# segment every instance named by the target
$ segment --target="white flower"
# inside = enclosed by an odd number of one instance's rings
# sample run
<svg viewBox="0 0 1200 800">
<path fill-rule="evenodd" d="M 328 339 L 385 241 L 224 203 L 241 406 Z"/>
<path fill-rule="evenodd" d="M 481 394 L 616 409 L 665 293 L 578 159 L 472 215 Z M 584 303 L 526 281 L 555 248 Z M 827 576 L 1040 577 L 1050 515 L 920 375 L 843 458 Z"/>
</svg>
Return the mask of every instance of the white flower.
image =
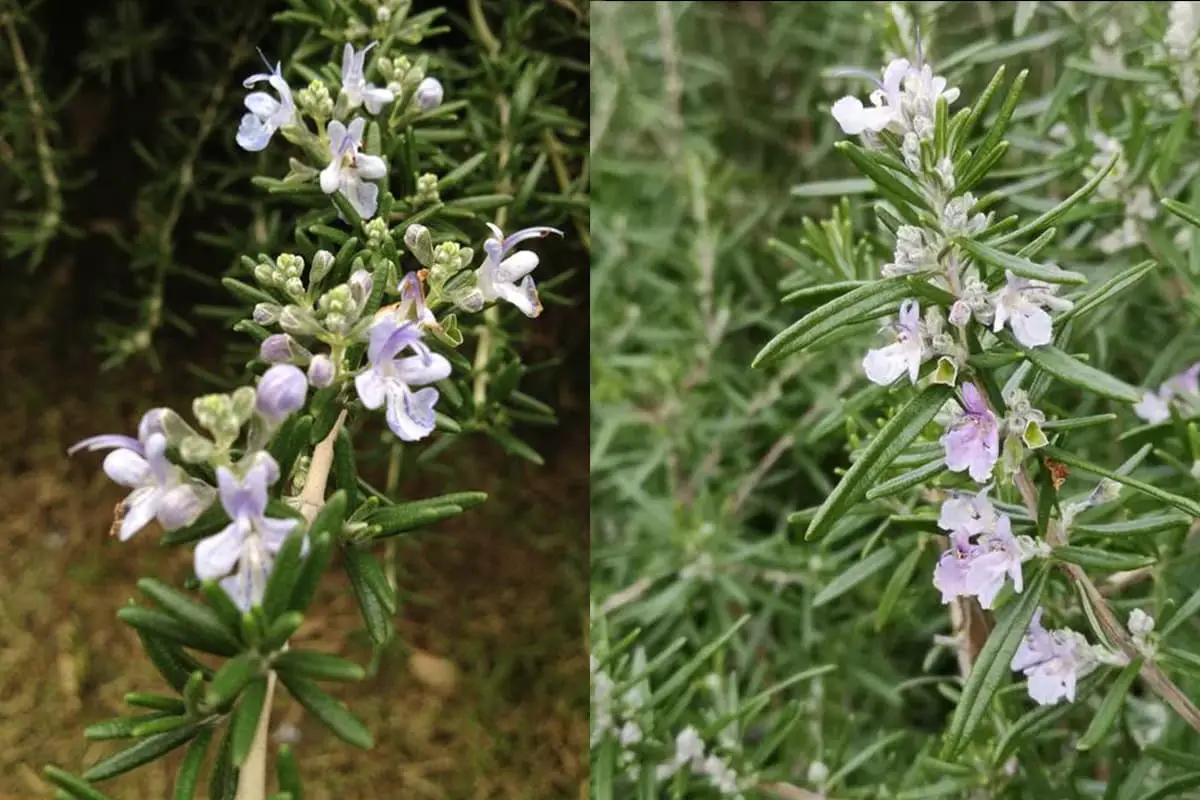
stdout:
<svg viewBox="0 0 1200 800">
<path fill-rule="evenodd" d="M 1035 613 L 1028 630 L 1010 664 L 1012 670 L 1023 672 L 1028 679 L 1027 690 L 1031 698 L 1041 705 L 1052 705 L 1064 698 L 1073 703 L 1078 679 L 1089 673 L 1096 664 L 1093 649 L 1082 635 L 1069 629 L 1047 631 L 1041 624 L 1042 609 L 1038 608 Z"/>
<path fill-rule="evenodd" d="M 367 52 L 376 46 L 377 42 L 373 42 L 360 51 L 355 51 L 354 47 L 348 43 L 344 47 L 341 71 L 342 86 L 348 102 L 348 110 L 352 110 L 364 105 L 370 114 L 378 114 L 382 107 L 394 100 L 394 95 L 389 89 L 375 86 L 365 80 L 365 59 Z"/>
<path fill-rule="evenodd" d="M 328 165 L 320 174 L 320 184 L 322 191 L 328 194 L 340 191 L 364 220 L 373 217 L 377 208 L 378 186 L 365 181 L 381 179 L 386 173 L 386 165 L 382 158 L 360 152 L 366 120 L 360 117 L 354 120 L 348 128 L 339 121 L 331 121 L 327 128 L 331 159 Z"/>
<path fill-rule="evenodd" d="M 872 106 L 868 108 L 855 96 L 845 96 L 835 102 L 831 108 L 831 112 L 844 133 L 852 135 L 867 132 L 878 133 L 887 128 L 891 123 L 900 119 L 901 103 L 901 83 L 911 67 L 907 59 L 896 59 L 889 63 L 883 73 L 883 81 L 878 83 L 879 88 L 872 92 L 870 96 Z"/>
<path fill-rule="evenodd" d="M 486 304 L 502 299 L 517 307 L 522 313 L 531 318 L 537 317 L 541 312 L 542 308 L 531 273 L 540 263 L 537 254 L 530 251 L 521 251 L 508 256 L 509 251 L 522 241 L 533 238 L 542 238 L 551 234 L 563 235 L 561 231 L 548 227 L 533 227 L 520 230 L 506 237 L 501 229 L 494 224 L 488 223 L 493 235 L 483 243 L 486 256 L 484 263 L 476 270 L 476 289 L 466 295 L 459 303 L 468 311 L 478 311 Z"/>
<path fill-rule="evenodd" d="M 1155 629 L 1155 622 L 1152 616 L 1149 615 L 1139 608 L 1134 608 L 1129 615 L 1127 626 L 1132 636 L 1136 640 L 1144 640 Z"/>
<path fill-rule="evenodd" d="M 870 349 L 863 360 L 862 366 L 869 380 L 878 385 L 885 386 L 891 384 L 907 371 L 912 383 L 916 383 L 921 363 L 930 355 L 924 343 L 920 325 L 919 307 L 916 300 L 905 300 L 901 306 L 895 328 L 896 342 L 881 348 Z"/>
<path fill-rule="evenodd" d="M 244 103 L 249 112 L 242 117 L 236 136 L 236 143 L 245 150 L 257 153 L 265 148 L 276 130 L 292 121 L 295 115 L 295 108 L 290 88 L 281 75 L 281 64 L 277 63 L 272 72 L 255 74 L 246 79 L 243 84 L 247 89 L 265 80 L 279 93 L 279 100 L 262 91 L 253 92 L 246 97 Z"/>
<path fill-rule="evenodd" d="M 974 536 L 994 529 L 998 519 L 997 512 L 987 496 L 990 486 L 986 486 L 975 495 L 957 495 L 943 502 L 937 524 L 942 529 L 954 532 L 961 532 Z"/>
<path fill-rule="evenodd" d="M 893 262 L 885 263 L 880 270 L 884 277 L 892 277 L 909 274 L 937 266 L 937 258 L 938 248 L 935 243 L 928 241 L 926 233 L 920 228 L 909 225 L 902 225 L 897 230 Z"/>
<path fill-rule="evenodd" d="M 1041 281 L 1026 279 L 1007 271 L 1006 276 L 1007 284 L 993 296 L 995 308 L 993 330 L 999 332 L 1007 322 L 1019 344 L 1025 347 L 1035 347 L 1050 344 L 1053 335 L 1052 320 L 1042 305 L 1064 310 L 1072 307 L 1070 302 L 1054 297 L 1055 287 Z"/>
<path fill-rule="evenodd" d="M 126 541 L 156 518 L 167 531 L 193 523 L 216 497 L 216 492 L 208 485 L 187 475 L 183 470 L 169 461 L 166 456 L 167 438 L 161 433 L 153 433 L 146 437 L 144 447 L 121 447 L 110 452 L 103 462 L 103 470 L 115 482 L 133 490 L 122 503 L 123 515 L 118 535 L 121 541 Z"/>
</svg>

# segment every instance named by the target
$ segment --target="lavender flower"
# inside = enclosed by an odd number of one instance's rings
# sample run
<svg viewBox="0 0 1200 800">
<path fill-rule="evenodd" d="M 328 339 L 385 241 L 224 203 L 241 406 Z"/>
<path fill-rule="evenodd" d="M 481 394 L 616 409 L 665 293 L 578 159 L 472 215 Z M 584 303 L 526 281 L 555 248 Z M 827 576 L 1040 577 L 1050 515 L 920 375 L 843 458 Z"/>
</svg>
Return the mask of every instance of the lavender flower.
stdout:
<svg viewBox="0 0 1200 800">
<path fill-rule="evenodd" d="M 962 392 L 965 410 L 949 427 L 941 439 L 944 448 L 947 468 L 954 472 L 968 471 L 972 479 L 980 483 L 987 481 L 999 456 L 999 427 L 995 414 L 989 409 L 985 400 L 974 384 L 965 383 Z"/>
<path fill-rule="evenodd" d="M 419 84 L 414 95 L 417 106 L 421 111 L 428 112 L 440 106 L 443 100 L 444 92 L 442 84 L 436 78 L 426 77 Z"/>
<path fill-rule="evenodd" d="M 268 369 L 260 379 L 257 387 L 256 408 L 260 415 L 273 424 L 278 424 L 290 414 L 303 407 L 306 398 L 308 383 L 305 373 L 295 366 L 288 364 L 276 364 Z"/>
<path fill-rule="evenodd" d="M 1023 278 L 1006 271 L 1006 285 L 993 296 L 995 312 L 993 330 L 998 333 L 1007 322 L 1018 343 L 1025 347 L 1035 347 L 1049 344 L 1052 339 L 1052 319 L 1042 306 L 1065 310 L 1071 308 L 1071 302 L 1054 297 L 1055 287 L 1045 282 Z"/>
<path fill-rule="evenodd" d="M 912 383 L 916 383 L 921 363 L 931 355 L 925 344 L 920 325 L 919 304 L 910 298 L 901 305 L 894 329 L 896 341 L 884 347 L 869 350 L 861 363 L 869 380 L 881 386 L 889 385 L 907 371 Z"/>
<path fill-rule="evenodd" d="M 970 542 L 967 532 L 959 531 L 950 534 L 951 547 L 942 553 L 935 567 L 933 579 L 933 584 L 941 593 L 942 603 L 947 603 L 959 596 L 968 596 L 977 594 L 969 580 L 971 563 L 978 557 L 980 547 Z"/>
<path fill-rule="evenodd" d="M 333 363 L 327 355 L 319 354 L 314 356 L 308 367 L 307 376 L 309 383 L 315 388 L 325 388 L 332 383 L 335 371 Z"/>
<path fill-rule="evenodd" d="M 243 85 L 247 88 L 266 80 L 279 94 L 278 100 L 265 92 L 253 92 L 246 97 L 244 103 L 249 112 L 242 117 L 236 137 L 237 144 L 245 150 L 255 152 L 265 149 L 276 130 L 292 121 L 295 115 L 295 108 L 290 88 L 281 75 L 281 64 L 277 63 L 272 72 L 254 74 L 245 80 Z"/>
<path fill-rule="evenodd" d="M 1027 689 L 1030 697 L 1040 705 L 1052 705 L 1065 697 L 1069 703 L 1074 701 L 1077 681 L 1094 667 L 1096 659 L 1085 639 L 1077 632 L 1067 629 L 1048 631 L 1041 624 L 1043 609 L 1037 608 L 1027 632 L 1011 662 L 1011 669 L 1024 673 L 1028 680 Z"/>
<path fill-rule="evenodd" d="M 979 548 L 969 565 L 966 580 L 972 594 L 977 596 L 983 609 L 992 609 L 995 599 L 1002 587 L 1006 576 L 1012 579 L 1014 592 L 1020 593 L 1023 589 L 1022 562 L 1024 554 L 1012 532 L 1009 517 L 1001 515 L 996 522 L 995 528 L 981 537 Z"/>
<path fill-rule="evenodd" d="M 1186 414 L 1192 414 L 1200 409 L 1200 361 L 1182 372 L 1169 378 L 1155 391 L 1147 391 L 1139 402 L 1133 406 L 1134 413 L 1140 418 L 1151 424 L 1163 423 L 1170 418 L 1170 409 L 1173 404 Z"/>
<path fill-rule="evenodd" d="M 265 516 L 268 499 L 267 489 L 279 478 L 279 465 L 266 452 L 258 452 L 251 461 L 251 465 L 240 480 L 228 469 L 219 466 L 217 474 L 221 504 L 232 521 L 218 533 L 201 541 L 195 549 L 194 566 L 197 577 L 203 580 L 222 578 L 221 585 L 239 608 L 245 611 L 261 601 L 273 559 L 287 537 L 299 524 L 299 520 L 270 518 Z M 237 575 L 229 575 L 236 565 L 238 569 Z"/>
<path fill-rule="evenodd" d="M 161 431 L 155 430 L 153 412 L 149 412 L 142 420 L 139 440 L 119 435 L 102 435 L 85 439 L 70 448 L 69 454 L 85 449 L 90 450 L 114 448 L 103 461 L 103 470 L 115 482 L 133 490 L 122 503 L 124 514 L 118 536 L 121 541 L 126 541 L 156 518 L 165 529 L 170 530 L 192 524 L 211 504 L 215 496 L 213 488 L 189 475 L 166 458 L 167 438 Z"/>
<path fill-rule="evenodd" d="M 373 42 L 359 52 L 349 43 L 344 45 L 341 73 L 342 86 L 348 102 L 348 109 L 352 110 L 364 105 L 370 114 L 378 114 L 383 106 L 394 100 L 394 95 L 389 89 L 375 86 L 365 80 L 365 60 L 367 52 L 376 46 L 377 42 Z"/>
<path fill-rule="evenodd" d="M 563 235 L 561 231 L 550 227 L 533 227 L 520 230 L 507 237 L 497 225 L 487 223 L 494 236 L 485 241 L 484 248 L 487 255 L 484 262 L 476 271 L 477 287 L 461 303 L 468 310 L 478 311 L 485 304 L 502 299 L 517 307 L 522 313 L 531 318 L 537 317 L 542 309 L 531 273 L 538 266 L 539 258 L 534 252 L 522 251 L 505 258 L 506 254 L 520 242 L 533 238 L 541 238 L 551 234 Z"/>
<path fill-rule="evenodd" d="M 421 342 L 422 332 L 414 323 L 399 324 L 387 315 L 375 321 L 369 333 L 368 359 L 370 366 L 356 377 L 355 384 L 360 398 L 367 408 L 375 409 L 387 403 L 386 419 L 390 428 L 403 441 L 417 441 L 429 435 L 435 427 L 434 407 L 440 395 L 435 388 L 427 387 L 414 392 L 411 386 L 422 386 L 447 378 L 452 370 L 447 358 L 433 352 Z M 397 355 L 407 347 L 416 354 L 402 359 Z"/>
<path fill-rule="evenodd" d="M 290 337 L 286 334 L 273 334 L 266 337 L 260 345 L 260 356 L 265 362 L 275 364 L 289 361 L 292 356 L 290 342 Z"/>
<path fill-rule="evenodd" d="M 373 217 L 377 208 L 378 186 L 367 181 L 382 178 L 386 173 L 385 161 L 380 157 L 359 152 L 362 144 L 365 125 L 365 120 L 359 116 L 348 127 L 336 120 L 330 122 L 327 128 L 331 159 L 327 167 L 320 174 L 320 185 L 323 192 L 331 194 L 338 190 L 345 197 L 364 220 Z"/>
<path fill-rule="evenodd" d="M 416 322 L 420 326 L 425 328 L 438 326 L 436 318 L 426 305 L 420 275 L 414 271 L 404 275 L 399 284 L 398 288 L 401 298 L 395 309 L 400 320 Z"/>
</svg>

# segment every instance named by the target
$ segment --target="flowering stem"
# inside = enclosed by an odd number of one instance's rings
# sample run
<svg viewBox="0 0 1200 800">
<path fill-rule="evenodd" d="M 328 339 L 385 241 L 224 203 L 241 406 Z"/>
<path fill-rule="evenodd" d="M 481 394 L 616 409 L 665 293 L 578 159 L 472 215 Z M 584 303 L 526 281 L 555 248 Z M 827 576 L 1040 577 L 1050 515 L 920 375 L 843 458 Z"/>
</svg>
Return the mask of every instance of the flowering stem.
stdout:
<svg viewBox="0 0 1200 800">
<path fill-rule="evenodd" d="M 270 713 L 276 685 L 276 674 L 269 670 L 265 697 L 255 736 L 246 759 L 238 774 L 237 800 L 266 800 L 266 768 Z M 333 460 L 334 444 L 347 416 L 344 408 L 329 433 L 314 449 L 308 474 L 299 498 L 299 510 L 308 524 L 312 523 L 324 503 L 326 486 Z"/>
<path fill-rule="evenodd" d="M 1131 659 L 1137 658 L 1141 655 L 1124 627 L 1116 616 L 1111 607 L 1083 569 L 1077 565 L 1064 562 L 1060 564 L 1068 578 L 1082 589 L 1094 611 L 1101 628 L 1110 641 Z M 1200 710 L 1151 659 L 1144 659 L 1139 674 L 1146 685 L 1165 702 L 1187 723 L 1200 733 Z M 1022 465 L 1015 481 L 1024 503 L 1032 518 L 1037 519 L 1037 496 L 1026 466 Z M 1047 543 L 1052 548 L 1067 544 L 1066 533 L 1057 526 L 1047 526 Z"/>
</svg>

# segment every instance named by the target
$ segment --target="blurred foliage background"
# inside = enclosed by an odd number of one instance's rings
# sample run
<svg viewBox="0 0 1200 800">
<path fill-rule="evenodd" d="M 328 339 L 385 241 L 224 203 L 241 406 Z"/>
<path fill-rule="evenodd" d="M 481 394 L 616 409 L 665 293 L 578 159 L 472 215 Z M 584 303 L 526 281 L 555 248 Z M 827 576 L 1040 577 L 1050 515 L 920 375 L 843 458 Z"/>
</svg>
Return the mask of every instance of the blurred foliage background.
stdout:
<svg viewBox="0 0 1200 800">
<path fill-rule="evenodd" d="M 83 726 L 119 712 L 124 692 L 159 681 L 116 616 L 141 575 L 187 576 L 190 553 L 156 548 L 151 537 L 122 546 L 105 536 L 120 492 L 90 463 L 67 461 L 65 448 L 87 434 L 131 429 L 151 404 L 186 408 L 197 394 L 227 389 L 241 375 L 251 343 L 228 328 L 240 313 L 220 282 L 242 255 L 289 250 L 295 209 L 251 184 L 252 175 L 285 170 L 237 149 L 233 141 L 245 93 L 241 80 L 262 66 L 256 49 L 287 62 L 300 33 L 275 16 L 305 2 L 222 0 L 199 2 L 7 0 L 0 4 L 0 277 L 6 292 L 0 316 L 0 411 L 5 419 L 0 445 L 0 794 L 44 796 L 41 765 L 88 763 L 110 748 L 83 740 Z M 448 480 L 488 491 L 491 499 L 476 515 L 439 526 L 401 550 L 399 637 L 371 679 L 338 693 L 373 728 L 378 745 L 371 754 L 349 752 L 287 700 L 274 715 L 276 741 L 296 740 L 309 797 L 578 797 L 584 777 L 583 609 L 586 568 L 586 330 L 578 323 L 588 262 L 586 111 L 588 6 L 572 2 L 387 3 L 392 10 L 446 8 L 422 46 L 450 101 L 467 99 L 472 112 L 438 124 L 428 147 L 440 154 L 421 168 L 438 174 L 480 152 L 488 154 L 467 192 L 497 191 L 494 85 L 507 85 L 555 111 L 534 116 L 509 147 L 507 167 L 529 183 L 519 206 L 509 209 L 508 226 L 555 225 L 568 235 L 540 249 L 547 310 L 515 346 L 531 368 L 521 390 L 556 408 L 558 426 L 514 429 L 544 460 L 544 466 L 515 459 L 485 436 L 464 436 L 404 486 L 414 497 L 438 493 Z M 366 664 L 371 651 L 349 588 L 331 580 L 299 637 Z M 158 763 L 105 786 L 116 797 L 163 797 L 169 790 L 172 768 Z M 495 59 L 481 45 L 472 11 L 483 14 L 500 43 Z M 386 458 L 364 460 L 364 474 L 381 485 Z M 373 12 L 376 0 L 337 0 Z"/>
<path fill-rule="evenodd" d="M 867 382 L 859 366 L 878 321 L 819 352 L 802 354 L 768 370 L 750 370 L 750 361 L 769 339 L 812 307 L 780 303 L 786 291 L 852 277 L 874 277 L 891 255 L 891 236 L 877 218 L 872 188 L 832 146 L 843 137 L 828 109 L 843 94 L 865 97 L 872 87 L 863 77 L 830 74 L 841 67 L 876 75 L 889 58 L 922 56 L 963 95 L 951 112 L 972 104 L 1002 64 L 1008 77 L 1030 70 L 1001 163 L 972 192 L 996 218 L 1042 213 L 1077 189 L 1113 152 L 1107 136 L 1124 154 L 1107 192 L 1070 212 L 1041 258 L 1086 273 L 1094 286 L 1147 257 L 1162 265 L 1117 303 L 1074 322 L 1072 348 L 1133 385 L 1154 386 L 1200 357 L 1200 249 L 1194 231 L 1161 210 L 1150 220 L 1125 207 L 1138 189 L 1195 203 L 1197 117 L 1179 94 L 1182 69 L 1164 46 L 1176 4 L 1022 2 L 924 3 L 623 3 L 597 5 L 592 26 L 592 148 L 594 160 L 592 315 L 592 695 L 593 791 L 602 797 L 706 797 L 720 792 L 703 779 L 657 781 L 654 772 L 675 755 L 677 734 L 691 725 L 738 774 L 745 795 L 797 798 L 1068 797 L 1139 798 L 1200 765 L 1138 757 L 1148 743 L 1194 753 L 1200 740 L 1139 689 L 1128 701 L 1119 731 L 1104 747 L 1082 754 L 1070 744 L 1092 716 L 1098 696 L 1039 718 L 1039 734 L 975 749 L 958 765 L 933 759 L 956 697 L 958 674 L 947 615 L 929 581 L 938 552 L 919 527 L 872 513 L 851 513 L 819 542 L 803 542 L 803 523 L 789 527 L 788 514 L 821 504 L 865 433 L 875 430 L 888 410 L 884 390 Z M 1042 381 L 1048 416 L 1117 413 L 1112 421 L 1071 435 L 1070 447 L 1096 463 L 1117 466 L 1144 442 L 1120 438 L 1140 424 L 1126 407 Z M 1158 608 L 1195 590 L 1195 537 L 1168 534 L 1182 552 L 1114 606 Z M 1186 436 L 1169 431 L 1138 474 L 1194 494 Z M 1010 686 L 993 722 L 1001 731 L 1031 708 L 1020 686 Z M 897 519 L 931 501 L 912 491 L 890 509 Z M 1182 48 L 1195 65 L 1194 31 Z M 1085 491 L 1093 484 L 1072 478 L 1068 491 Z M 1186 786 L 1155 796 L 1187 797 Z"/>
</svg>

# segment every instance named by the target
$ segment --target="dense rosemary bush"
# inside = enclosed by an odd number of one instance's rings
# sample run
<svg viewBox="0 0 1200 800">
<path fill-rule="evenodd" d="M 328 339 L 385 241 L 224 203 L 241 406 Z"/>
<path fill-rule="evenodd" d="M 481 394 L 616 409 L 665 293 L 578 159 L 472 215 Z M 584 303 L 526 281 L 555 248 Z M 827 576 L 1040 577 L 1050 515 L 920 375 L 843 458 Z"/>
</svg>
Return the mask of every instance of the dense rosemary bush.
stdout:
<svg viewBox="0 0 1200 800">
<path fill-rule="evenodd" d="M 571 56 L 587 21 L 575 6 L 472 1 L 459 13 L 397 1 L 295 0 L 270 10 L 271 28 L 242 30 L 226 51 L 239 73 L 213 92 L 191 160 L 159 177 L 178 200 L 152 228 L 160 249 L 150 254 L 131 242 L 134 269 L 149 265 L 155 276 L 138 302 L 146 315 L 107 350 L 112 360 L 153 349 L 153 332 L 163 320 L 186 320 L 194 309 L 171 306 L 162 281 L 177 271 L 174 221 L 213 188 L 242 198 L 216 214 L 229 229 L 208 232 L 207 242 L 234 262 L 228 272 L 195 270 L 202 281 L 221 284 L 235 300 L 199 309 L 225 323 L 239 365 L 227 390 L 195 398 L 190 409 L 149 408 L 135 431 L 90 436 L 70 448 L 74 457 L 104 450 L 103 472 L 131 492 L 115 509 L 110 533 L 123 542 L 161 527 L 163 545 L 193 548 L 193 581 L 152 575 L 138 581 L 139 596 L 119 612 L 166 683 L 126 695 L 132 713 L 87 727 L 91 740 L 120 740 L 117 749 L 76 775 L 55 765 L 44 772 L 63 798 L 104 798 L 94 785 L 181 750 L 173 797 L 190 798 L 206 783 L 209 798 L 264 798 L 299 798 L 298 752 L 268 744 L 268 722 L 277 685 L 342 740 L 366 749 L 374 743 L 368 728 L 317 682 L 358 680 L 371 670 L 335 654 L 289 647 L 327 568 L 345 569 L 377 659 L 394 638 L 399 539 L 487 501 L 444 470 L 445 492 L 415 499 L 401 485 L 469 434 L 486 434 L 513 457 L 540 463 L 540 455 L 514 432 L 517 424 L 555 425 L 554 409 L 521 389 L 528 372 L 555 364 L 524 364 L 521 353 L 544 304 L 568 302 L 555 292 L 586 256 L 586 178 L 582 176 L 581 101 L 585 67 Z M 11 239 L 34 265 L 64 231 L 48 224 L 40 234 Z M 106 62 L 135 82 L 143 79 L 135 52 Z M 233 167 L 196 157 L 210 132 Z M 29 157 L 46 173 L 70 163 L 36 146 Z M 388 465 L 385 484 L 366 482 L 359 467 L 373 460 Z M 147 215 L 164 211 L 159 191 L 146 188 Z M 38 98 L 34 61 L 19 69 Z M 255 35 L 276 31 L 251 63 Z M 13 15 L 2 20 L 15 38 L 22 29 Z M 45 214 L 60 203 L 46 184 Z M 437 49 L 438 38 L 458 39 L 457 47 Z M 39 138 L 55 131 L 46 117 Z"/>
<path fill-rule="evenodd" d="M 593 281 L 593 508 L 599 531 L 593 556 L 592 781 L 594 796 L 1159 798 L 1193 796 L 1200 785 L 1200 587 L 1195 568 L 1200 517 L 1200 304 L 1200 193 L 1196 162 L 1200 8 L 1196 4 L 1027 3 L 605 4 L 593 25 L 592 141 L 599 178 L 594 219 L 598 244 Z"/>
</svg>

